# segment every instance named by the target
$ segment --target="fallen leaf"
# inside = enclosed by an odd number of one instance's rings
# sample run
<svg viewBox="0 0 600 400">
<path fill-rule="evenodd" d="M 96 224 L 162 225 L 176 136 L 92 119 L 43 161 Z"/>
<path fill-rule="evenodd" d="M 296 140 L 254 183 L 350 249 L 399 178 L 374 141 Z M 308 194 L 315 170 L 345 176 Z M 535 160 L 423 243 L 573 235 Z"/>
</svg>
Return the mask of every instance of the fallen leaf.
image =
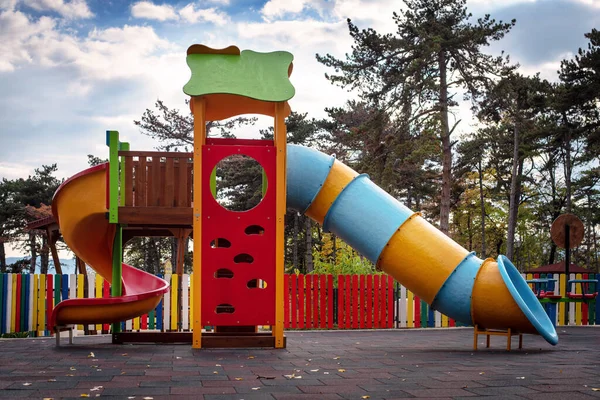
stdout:
<svg viewBox="0 0 600 400">
<path fill-rule="evenodd" d="M 254 356 L 248 356 L 248 359 L 253 359 L 256 357 Z"/>
<path fill-rule="evenodd" d="M 338 369 L 338 372 L 346 372 L 346 370 L 344 369 Z"/>
<path fill-rule="evenodd" d="M 72 374 L 66 374 L 66 376 L 71 377 L 75 376 Z"/>
<path fill-rule="evenodd" d="M 233 378 L 237 381 L 241 381 L 244 379 L 240 377 L 235 377 L 237 378 Z"/>
<path fill-rule="evenodd" d="M 600 391 L 600 388 L 592 388 L 592 391 Z"/>
<path fill-rule="evenodd" d="M 295 375 L 293 374 L 289 375 L 284 375 L 285 378 L 289 379 L 293 379 Z"/>
<path fill-rule="evenodd" d="M 33 383 L 25 382 L 27 383 L 23 383 L 23 386 L 31 386 L 32 384 Z"/>
<path fill-rule="evenodd" d="M 525 379 L 524 375 L 523 377 L 518 377 L 515 379 L 524 380 Z"/>
<path fill-rule="evenodd" d="M 91 395 L 87 394 L 84 393 L 79 396 L 81 397 L 91 397 L 89 396 Z"/>
<path fill-rule="evenodd" d="M 91 353 L 87 356 L 90 358 L 94 358 L 95 356 L 93 352 L 89 352 Z"/>
<path fill-rule="evenodd" d="M 127 353 L 122 353 L 122 356 L 126 356 L 129 354 Z"/>
<path fill-rule="evenodd" d="M 43 398 L 43 400 L 55 400 L 52 398 Z"/>
<path fill-rule="evenodd" d="M 94 368 L 98 368 L 98 365 L 93 365 L 90 367 Z"/>
<path fill-rule="evenodd" d="M 302 376 L 294 376 L 294 379 L 302 379 Z"/>
<path fill-rule="evenodd" d="M 320 370 L 318 369 L 312 369 L 314 370 L 310 370 L 310 372 L 317 372 Z"/>
<path fill-rule="evenodd" d="M 262 388 L 258 387 L 254 387 L 254 388 L 251 389 L 253 390 L 259 390 Z"/>
<path fill-rule="evenodd" d="M 273 376 L 261 376 L 259 375 L 255 378 L 258 379 L 269 379 L 267 380 L 275 379 L 275 377 Z"/>
<path fill-rule="evenodd" d="M 214 366 L 218 367 L 221 367 L 221 364 L 217 364 Z"/>
<path fill-rule="evenodd" d="M 121 376 L 122 375 L 126 374 L 126 371 L 122 371 L 124 372 L 121 372 Z"/>
<path fill-rule="evenodd" d="M 332 359 L 337 360 L 341 357 L 337 356 L 339 357 L 335 357 Z"/>
<path fill-rule="evenodd" d="M 329 374 L 329 372 L 324 372 L 324 374 Z"/>
<path fill-rule="evenodd" d="M 130 400 L 135 399 L 135 396 L 129 396 L 128 399 Z"/>
<path fill-rule="evenodd" d="M 218 371 L 213 371 L 213 374 L 218 374 Z"/>
<path fill-rule="evenodd" d="M 93 388 L 89 390 L 93 391 L 97 391 L 103 389 L 103 386 L 96 386 Z"/>
<path fill-rule="evenodd" d="M 49 379 L 46 381 L 51 382 L 55 382 L 58 380 L 54 379 Z"/>
<path fill-rule="evenodd" d="M 99 368 L 95 370 L 99 372 L 103 370 Z"/>
<path fill-rule="evenodd" d="M 176 357 L 176 359 L 181 359 L 183 357 L 178 357 L 180 356 Z"/>
<path fill-rule="evenodd" d="M 147 400 L 153 400 L 153 397 L 145 397 L 142 399 Z"/>
<path fill-rule="evenodd" d="M 486 373 L 484 372 L 480 372 L 479 375 L 483 375 Z"/>
<path fill-rule="evenodd" d="M 70 367 L 71 372 L 72 371 L 75 371 L 77 369 L 74 367 Z"/>
<path fill-rule="evenodd" d="M 360 398 L 362 399 L 368 399 L 371 397 L 367 395 L 365 395 Z"/>
</svg>

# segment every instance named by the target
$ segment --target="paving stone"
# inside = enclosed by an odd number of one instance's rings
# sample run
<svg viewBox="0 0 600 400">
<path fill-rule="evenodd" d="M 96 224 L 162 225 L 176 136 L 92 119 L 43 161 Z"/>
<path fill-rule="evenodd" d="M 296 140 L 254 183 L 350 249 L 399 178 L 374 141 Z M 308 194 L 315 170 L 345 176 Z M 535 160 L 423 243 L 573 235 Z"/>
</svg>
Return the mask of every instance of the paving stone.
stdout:
<svg viewBox="0 0 600 400">
<path fill-rule="evenodd" d="M 467 391 L 463 389 L 407 389 L 406 392 L 416 397 L 425 398 L 449 397 L 453 397 L 464 396 L 462 397 L 471 396 L 476 396 L 476 394 Z"/>
<path fill-rule="evenodd" d="M 237 399 L 356 399 L 368 394 L 371 399 L 387 399 L 412 397 L 467 398 L 484 395 L 493 398 L 569 399 L 600 398 L 600 392 L 592 392 L 591 387 L 600 387 L 600 349 L 597 345 L 600 330 L 594 328 L 560 327 L 560 344 L 553 348 L 540 337 L 527 335 L 524 341 L 525 350 L 506 352 L 501 342 L 493 341 L 491 349 L 472 351 L 472 329 L 385 330 L 286 332 L 289 347 L 283 350 L 263 349 L 209 349 L 195 350 L 187 345 L 111 345 L 109 335 L 78 337 L 74 346 L 65 345 L 56 350 L 53 340 L 34 339 L 2 340 L 0 350 L 0 397 L 77 398 L 83 393 L 122 397 L 137 396 L 150 396 L 157 400 L 175 395 L 182 400 L 188 398 Z M 292 374 L 301 375 L 302 379 L 286 379 L 283 375 Z M 27 388 L 8 389 L 31 381 Z M 95 386 L 104 386 L 94 393 L 88 390 Z M 271 376 L 276 379 L 256 379 L 258 376 Z M 94 359 L 88 357 L 91 350 L 96 354 Z M 261 387 L 256 394 L 252 387 Z"/>
</svg>

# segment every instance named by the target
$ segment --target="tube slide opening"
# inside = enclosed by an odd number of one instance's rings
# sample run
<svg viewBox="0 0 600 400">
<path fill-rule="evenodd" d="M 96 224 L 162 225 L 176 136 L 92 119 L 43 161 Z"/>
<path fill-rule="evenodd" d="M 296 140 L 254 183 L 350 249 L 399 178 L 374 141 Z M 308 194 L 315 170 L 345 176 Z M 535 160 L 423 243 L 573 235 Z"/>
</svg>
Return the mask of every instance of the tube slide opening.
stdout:
<svg viewBox="0 0 600 400">
<path fill-rule="evenodd" d="M 497 260 L 499 271 L 511 295 L 521 310 L 536 329 L 541 336 L 552 345 L 558 344 L 558 337 L 555 329 L 551 321 L 540 303 L 529 286 L 512 263 L 506 256 L 500 255 Z"/>
</svg>

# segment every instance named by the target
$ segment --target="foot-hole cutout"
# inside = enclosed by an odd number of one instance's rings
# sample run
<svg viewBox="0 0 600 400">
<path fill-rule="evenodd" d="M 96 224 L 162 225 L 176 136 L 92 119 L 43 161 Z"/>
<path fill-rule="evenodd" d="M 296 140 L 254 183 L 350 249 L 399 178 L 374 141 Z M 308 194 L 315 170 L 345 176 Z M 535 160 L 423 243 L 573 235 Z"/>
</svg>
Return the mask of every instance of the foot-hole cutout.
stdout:
<svg viewBox="0 0 600 400">
<path fill-rule="evenodd" d="M 210 244 L 211 248 L 227 248 L 231 247 L 231 242 L 228 240 L 224 238 L 217 238 L 213 240 L 212 240 Z"/>
<path fill-rule="evenodd" d="M 261 279 L 253 279 L 247 282 L 247 287 L 251 289 L 266 289 L 267 285 L 266 281 L 265 281 Z"/>
<path fill-rule="evenodd" d="M 225 268 L 221 268 L 216 271 L 214 275 L 216 279 L 217 278 L 233 278 L 234 274 L 233 271 L 230 270 Z"/>
<path fill-rule="evenodd" d="M 216 308 L 215 310 L 216 314 L 232 314 L 235 312 L 235 308 L 230 304 L 219 304 Z"/>
<path fill-rule="evenodd" d="M 234 257 L 234 261 L 236 264 L 243 263 L 252 263 L 254 260 L 254 258 L 250 255 L 246 253 L 242 253 L 240 254 L 239 254 Z"/>
<path fill-rule="evenodd" d="M 263 235 L 265 230 L 262 226 L 258 225 L 250 225 L 252 226 L 248 226 L 245 230 L 246 235 Z"/>
</svg>

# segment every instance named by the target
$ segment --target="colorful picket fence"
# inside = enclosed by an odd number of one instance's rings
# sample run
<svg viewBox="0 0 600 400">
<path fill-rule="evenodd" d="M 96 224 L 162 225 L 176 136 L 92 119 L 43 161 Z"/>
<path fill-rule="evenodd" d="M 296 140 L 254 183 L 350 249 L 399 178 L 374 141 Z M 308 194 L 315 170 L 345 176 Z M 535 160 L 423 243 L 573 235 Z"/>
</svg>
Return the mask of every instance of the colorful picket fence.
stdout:
<svg viewBox="0 0 600 400">
<path fill-rule="evenodd" d="M 335 277 L 328 275 L 300 275 L 293 274 L 284 276 L 286 299 L 284 307 L 286 329 L 361 329 L 384 328 L 450 327 L 459 325 L 455 321 L 433 310 L 423 301 L 385 275 L 342 275 Z M 50 335 L 46 325 L 54 306 L 64 299 L 77 298 L 110 297 L 110 286 L 99 275 L 89 274 L 87 287 L 83 275 L 52 275 L 0 274 L 0 334 L 19 332 L 30 332 L 37 337 Z M 190 318 L 194 306 L 192 280 L 189 274 L 164 277 L 171 285 L 171 291 L 165 295 L 155 310 L 139 317 L 122 323 L 122 329 L 126 331 L 153 330 L 164 331 L 187 331 L 191 329 Z M 589 305 L 584 303 L 546 304 L 545 309 L 557 325 L 564 325 L 565 309 L 569 307 L 569 325 L 588 325 L 599 324 L 600 301 Z M 567 278 L 563 275 L 529 275 L 524 278 L 555 278 L 558 282 L 554 292 L 566 293 Z M 109 333 L 109 324 L 85 325 L 77 329 L 91 333 L 101 332 Z M 570 279 L 600 279 L 600 274 L 572 274 Z"/>
</svg>

